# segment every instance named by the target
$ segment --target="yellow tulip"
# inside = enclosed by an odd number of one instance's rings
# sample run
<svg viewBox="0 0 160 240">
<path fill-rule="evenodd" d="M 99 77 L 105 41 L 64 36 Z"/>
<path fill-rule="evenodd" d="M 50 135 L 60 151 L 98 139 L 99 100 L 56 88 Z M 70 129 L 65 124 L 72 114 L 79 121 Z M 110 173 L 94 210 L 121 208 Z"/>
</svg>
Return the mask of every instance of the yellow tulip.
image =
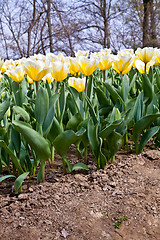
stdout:
<svg viewBox="0 0 160 240">
<path fill-rule="evenodd" d="M 88 58 L 84 56 L 80 56 L 76 59 L 78 59 L 78 63 L 79 63 L 81 71 L 85 76 L 89 76 L 90 75 L 95 71 L 98 65 L 98 63 L 97 59 L 92 58 Z"/>
<path fill-rule="evenodd" d="M 113 64 L 112 62 L 113 69 L 117 71 L 119 73 L 123 74 L 123 75 L 128 73 L 130 71 L 133 64 L 133 57 L 130 55 L 123 56 L 119 55 L 115 56 L 113 59 Z"/>
<path fill-rule="evenodd" d="M 160 49 L 155 49 L 156 58 L 155 59 L 155 65 L 159 65 L 160 63 Z"/>
<path fill-rule="evenodd" d="M 74 88 L 79 92 L 83 92 L 85 89 L 85 84 L 86 80 L 87 79 L 83 78 L 70 77 L 68 80 L 69 86 L 73 87 Z"/>
<path fill-rule="evenodd" d="M 75 54 L 76 57 L 83 56 L 88 57 L 89 53 L 89 51 L 84 51 L 78 50 Z"/>
<path fill-rule="evenodd" d="M 50 72 L 51 72 L 51 68 L 47 67 L 44 67 L 44 64 L 42 62 L 38 61 L 37 62 L 35 61 L 36 62 L 31 61 L 27 61 L 24 65 L 24 68 L 26 73 L 32 80 L 37 81 L 41 80 L 44 76 Z"/>
<path fill-rule="evenodd" d="M 108 69 L 112 66 L 112 62 L 113 62 L 112 58 L 110 54 L 106 54 L 108 55 L 102 55 L 100 58 L 98 66 L 100 69 L 104 71 Z"/>
<path fill-rule="evenodd" d="M 0 57 L 0 71 L 1 73 L 1 69 L 4 63 L 4 59 L 3 61 Z"/>
<path fill-rule="evenodd" d="M 103 48 L 105 49 L 101 49 L 100 54 L 103 55 L 107 55 L 111 53 L 111 49 Z"/>
<path fill-rule="evenodd" d="M 123 49 L 119 51 L 118 50 L 118 55 L 124 56 L 128 55 L 132 55 L 132 57 L 134 53 L 133 49 Z"/>
<path fill-rule="evenodd" d="M 77 75 L 80 71 L 80 65 L 78 63 L 76 58 L 70 57 L 69 59 L 70 63 L 70 67 L 69 72 L 73 75 Z"/>
<path fill-rule="evenodd" d="M 50 85 L 52 81 L 53 82 L 54 79 L 53 78 L 51 74 L 52 73 L 48 73 L 48 74 L 44 76 L 42 80 L 46 83 L 46 80 Z"/>
<path fill-rule="evenodd" d="M 152 59 L 155 55 L 154 48 L 150 47 L 146 47 L 142 49 L 140 48 L 138 48 L 135 53 L 136 55 L 140 60 L 146 64 L 152 60 Z"/>
<path fill-rule="evenodd" d="M 65 79 L 67 76 L 69 72 L 70 65 L 66 62 L 56 61 L 52 63 L 53 71 L 51 73 L 53 78 L 58 82 L 59 82 Z"/>
<path fill-rule="evenodd" d="M 11 68 L 16 67 L 16 62 L 11 59 L 10 60 L 6 60 L 1 67 L 1 72 L 3 73 L 7 71 L 7 70 Z"/>
<path fill-rule="evenodd" d="M 6 73 L 9 77 L 11 77 L 14 81 L 19 83 L 23 80 L 25 73 L 23 67 L 22 66 L 20 67 L 13 68 L 13 70 L 7 70 Z"/>
<path fill-rule="evenodd" d="M 33 80 L 27 75 L 27 80 L 29 84 L 33 84 Z"/>
<path fill-rule="evenodd" d="M 145 74 L 145 63 L 144 62 L 140 60 L 136 60 L 134 64 L 135 64 L 135 69 L 136 67 L 138 71 L 143 74 L 144 72 Z M 154 65 L 155 64 L 155 60 L 153 58 L 151 61 L 146 64 L 146 71 L 149 72 L 150 67 Z"/>
</svg>

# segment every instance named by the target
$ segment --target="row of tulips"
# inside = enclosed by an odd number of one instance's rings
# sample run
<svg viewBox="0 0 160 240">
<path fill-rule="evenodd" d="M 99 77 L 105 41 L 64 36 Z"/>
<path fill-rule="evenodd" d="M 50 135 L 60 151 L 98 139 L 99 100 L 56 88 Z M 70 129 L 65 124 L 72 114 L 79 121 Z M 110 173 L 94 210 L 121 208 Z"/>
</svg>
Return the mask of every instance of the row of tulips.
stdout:
<svg viewBox="0 0 160 240">
<path fill-rule="evenodd" d="M 9 175 L 1 177 L 0 181 L 10 177 L 16 178 L 15 185 L 15 191 L 17 192 L 21 190 L 23 180 L 29 175 L 31 177 L 35 176 L 37 168 L 39 169 L 37 177 L 38 182 L 43 181 L 44 177 L 46 161 L 54 164 L 54 153 L 55 151 L 62 157 L 63 169 L 65 173 L 67 167 L 69 172 L 79 169 L 83 169 L 88 170 L 87 163 L 87 151 L 89 147 L 95 156 L 97 164 L 97 169 L 102 168 L 110 161 L 113 161 L 116 153 L 122 146 L 128 151 L 128 138 L 132 139 L 135 145 L 136 154 L 141 153 L 147 142 L 154 136 L 158 145 L 160 138 L 159 130 L 160 124 L 160 114 L 159 110 L 160 100 L 160 49 L 148 48 L 138 49 L 134 54 L 132 50 L 122 50 L 116 56 L 112 55 L 110 50 L 105 49 L 98 53 L 93 53 L 88 57 L 89 52 L 77 51 L 75 58 L 65 57 L 62 54 L 56 55 L 49 53 L 45 56 L 40 54 L 27 58 L 23 58 L 15 61 L 11 60 L 1 61 L 0 67 L 1 71 L 0 94 L 1 103 L 0 106 L 0 119 L 1 123 L 0 128 L 0 171 L 2 171 L 4 166 L 8 168 Z M 72 144 L 75 144 L 79 156 L 84 157 L 84 161 L 78 163 L 73 166 L 66 157 L 67 151 Z"/>
</svg>

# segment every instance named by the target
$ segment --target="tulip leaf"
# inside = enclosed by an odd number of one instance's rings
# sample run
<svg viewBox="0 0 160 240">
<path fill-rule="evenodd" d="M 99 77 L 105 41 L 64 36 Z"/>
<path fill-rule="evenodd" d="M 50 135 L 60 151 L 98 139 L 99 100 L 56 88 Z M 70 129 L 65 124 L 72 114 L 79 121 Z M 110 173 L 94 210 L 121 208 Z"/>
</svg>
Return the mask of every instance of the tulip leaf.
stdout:
<svg viewBox="0 0 160 240">
<path fill-rule="evenodd" d="M 1 182 L 6 179 L 9 178 L 15 178 L 15 176 L 13 175 L 8 175 L 0 177 L 0 182 Z"/>
<path fill-rule="evenodd" d="M 99 131 L 99 137 L 103 138 L 102 139 L 106 138 L 112 133 L 115 128 L 119 126 L 122 122 L 122 120 L 116 120 L 116 121 L 112 123 L 107 125 L 100 133 Z"/>
<path fill-rule="evenodd" d="M 122 81 L 122 88 L 121 89 L 124 102 L 126 103 L 128 99 L 129 89 L 129 79 L 127 75 L 125 74 Z"/>
<path fill-rule="evenodd" d="M 47 136 L 48 138 L 51 142 L 53 145 L 53 142 L 57 136 L 61 134 L 63 130 L 63 128 L 55 117 L 54 117 L 52 125 L 49 132 Z"/>
<path fill-rule="evenodd" d="M 83 120 L 81 115 L 79 114 L 81 113 L 76 113 L 75 115 L 71 117 L 71 118 L 68 122 L 66 128 L 67 130 L 71 130 L 76 131 L 77 129 L 77 127 L 81 122 Z"/>
<path fill-rule="evenodd" d="M 135 142 L 136 148 L 136 153 L 138 150 L 138 143 L 140 135 L 144 129 L 145 130 L 156 118 L 160 117 L 160 114 L 150 114 L 152 115 L 148 115 L 143 117 L 138 121 L 134 124 L 133 129 L 133 141 Z"/>
<path fill-rule="evenodd" d="M 120 102 L 124 105 L 122 106 L 125 107 L 125 104 L 122 98 L 117 92 L 115 88 L 108 83 L 105 82 L 104 85 L 106 87 L 110 94 L 112 99 L 113 99 L 114 105 L 116 103 L 119 98 Z"/>
<path fill-rule="evenodd" d="M 10 105 L 10 102 L 7 98 L 7 100 L 0 104 L 0 121 L 3 119 L 4 115 L 8 109 Z"/>
<path fill-rule="evenodd" d="M 109 136 L 108 134 L 108 138 L 107 136 L 104 146 L 105 150 L 104 148 L 106 154 L 105 154 L 108 160 L 108 161 L 113 158 L 122 145 L 122 141 L 123 139 L 122 135 L 114 131 L 113 130 Z"/>
<path fill-rule="evenodd" d="M 93 81 L 92 76 L 89 76 L 89 79 L 87 85 L 87 94 L 88 98 L 92 101 L 93 89 Z"/>
<path fill-rule="evenodd" d="M 151 138 L 158 132 L 160 127 L 158 126 L 154 126 L 156 127 L 153 127 L 146 131 L 143 135 L 139 144 L 138 149 L 138 153 L 139 155 L 142 151 L 144 147 Z"/>
<path fill-rule="evenodd" d="M 98 137 L 98 122 L 95 126 L 92 120 L 90 118 L 90 121 L 88 123 L 88 137 L 90 144 L 92 150 L 94 154 L 97 159 L 98 160 L 100 152 L 100 141 Z"/>
<path fill-rule="evenodd" d="M 39 159 L 44 161 L 49 159 L 51 153 L 50 152 L 49 144 L 48 143 L 45 139 L 44 137 L 43 137 L 37 132 L 31 128 L 27 126 L 27 125 L 20 121 L 13 121 L 13 124 L 15 128 L 18 132 L 22 134 L 22 135 L 26 141 L 36 153 L 39 158 Z"/>
<path fill-rule="evenodd" d="M 99 103 L 101 105 L 107 107 L 105 106 L 110 106 L 111 105 L 110 102 L 103 91 L 99 88 L 94 88 L 95 92 L 96 92 Z"/>
<path fill-rule="evenodd" d="M 8 153 L 11 158 L 13 163 L 17 170 L 19 174 L 23 173 L 23 171 L 19 162 L 19 160 L 9 148 L 3 140 L 0 140 L 0 146 L 4 148 L 7 153 Z"/>
<path fill-rule="evenodd" d="M 29 115 L 22 107 L 18 106 L 14 106 L 13 108 L 13 112 L 20 115 L 19 116 L 21 119 L 22 117 L 24 121 L 29 122 L 30 120 L 30 116 Z"/>
<path fill-rule="evenodd" d="M 41 87 L 38 91 L 35 103 L 35 117 L 37 121 L 38 124 L 42 126 L 46 117 L 48 111 L 49 105 L 49 99 L 47 90 Z"/>
<path fill-rule="evenodd" d="M 156 83 L 159 90 L 160 90 L 160 71 L 159 73 L 158 69 L 156 69 Z"/>
<path fill-rule="evenodd" d="M 98 121 L 97 118 L 97 117 L 92 104 L 90 100 L 86 94 L 85 97 L 85 98 L 89 107 L 89 109 L 92 119 L 95 125 Z"/>
<path fill-rule="evenodd" d="M 61 88 L 59 99 L 59 103 L 60 113 L 60 117 L 59 115 L 61 121 L 63 119 L 64 111 L 65 113 L 66 102 L 65 89 L 65 85 L 63 84 Z"/>
<path fill-rule="evenodd" d="M 80 163 L 76 163 L 72 168 L 72 171 L 81 169 L 84 170 L 89 170 L 88 166 L 83 163 L 79 162 Z"/>
<path fill-rule="evenodd" d="M 42 129 L 43 131 L 43 136 L 47 136 L 47 134 L 48 134 L 50 130 L 54 119 L 55 107 L 53 104 L 49 109 L 47 113 L 47 115 L 43 123 Z"/>
<path fill-rule="evenodd" d="M 61 156 L 64 157 L 66 154 L 68 150 L 71 145 L 72 144 L 73 144 L 82 137 L 83 134 L 85 133 L 86 129 L 82 128 L 77 132 L 76 133 L 72 130 L 67 130 L 61 133 L 57 136 L 53 142 L 53 144 L 57 153 Z"/>
<path fill-rule="evenodd" d="M 152 85 L 150 80 L 146 74 L 143 74 L 142 79 L 142 87 L 144 92 L 144 96 L 149 98 L 150 100 L 151 101 L 153 97 L 153 90 Z"/>
<path fill-rule="evenodd" d="M 29 173 L 30 172 L 26 172 L 22 174 L 15 180 L 14 187 L 15 192 L 17 193 L 20 188 L 21 187 L 24 180 L 28 175 Z"/>
<path fill-rule="evenodd" d="M 144 108 L 143 99 L 143 92 L 141 92 L 138 97 L 135 104 L 134 109 L 134 121 L 136 122 L 140 120 L 142 118 L 143 114 L 143 106 Z"/>
<path fill-rule="evenodd" d="M 127 92 L 130 92 L 132 88 L 133 87 L 135 82 L 137 78 L 137 73 L 135 73 L 130 84 L 129 85 L 129 91 Z"/>
</svg>

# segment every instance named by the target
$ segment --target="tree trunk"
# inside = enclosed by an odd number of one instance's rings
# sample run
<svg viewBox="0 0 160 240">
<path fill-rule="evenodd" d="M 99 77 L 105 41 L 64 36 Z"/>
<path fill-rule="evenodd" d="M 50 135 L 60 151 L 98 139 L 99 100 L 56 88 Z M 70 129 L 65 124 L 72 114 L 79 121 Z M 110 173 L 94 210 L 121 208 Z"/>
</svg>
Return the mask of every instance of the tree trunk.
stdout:
<svg viewBox="0 0 160 240">
<path fill-rule="evenodd" d="M 48 27 L 49 38 L 50 44 L 50 52 L 53 52 L 53 41 L 52 37 L 51 22 L 50 9 L 51 5 L 51 1 L 49 0 L 47 0 L 47 13 Z"/>
<path fill-rule="evenodd" d="M 151 42 L 151 46 L 153 47 L 157 47 L 157 40 L 156 27 L 155 16 L 154 7 L 153 0 L 151 0 L 150 3 L 150 30 Z"/>
<path fill-rule="evenodd" d="M 143 26 L 143 47 L 148 46 L 149 42 L 149 18 L 150 8 L 150 4 L 151 0 L 143 0 L 144 11 Z"/>
</svg>

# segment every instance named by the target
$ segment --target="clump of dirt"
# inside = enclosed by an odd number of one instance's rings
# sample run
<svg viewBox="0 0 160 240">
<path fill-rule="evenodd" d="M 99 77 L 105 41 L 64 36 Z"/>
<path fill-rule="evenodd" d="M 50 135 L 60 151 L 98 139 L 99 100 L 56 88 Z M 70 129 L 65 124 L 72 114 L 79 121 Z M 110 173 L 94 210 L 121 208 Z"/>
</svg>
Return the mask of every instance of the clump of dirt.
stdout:
<svg viewBox="0 0 160 240">
<path fill-rule="evenodd" d="M 145 151 L 140 155 L 118 153 L 113 163 L 106 166 L 104 170 L 96 171 L 95 166 L 92 162 L 92 157 L 90 156 L 89 172 L 79 172 L 63 175 L 59 162 L 54 168 L 46 168 L 46 181 L 38 185 L 35 180 L 23 183 L 23 192 L 18 195 L 11 194 L 12 182 L 5 182 L 1 183 L 0 191 L 0 240 L 17 240 L 21 239 L 26 240 L 59 240 L 63 239 L 74 240 L 123 240 L 159 240 L 160 232 L 160 152 L 157 150 L 151 150 Z M 72 150 L 67 157 L 71 160 L 75 158 L 75 154 Z"/>
</svg>

